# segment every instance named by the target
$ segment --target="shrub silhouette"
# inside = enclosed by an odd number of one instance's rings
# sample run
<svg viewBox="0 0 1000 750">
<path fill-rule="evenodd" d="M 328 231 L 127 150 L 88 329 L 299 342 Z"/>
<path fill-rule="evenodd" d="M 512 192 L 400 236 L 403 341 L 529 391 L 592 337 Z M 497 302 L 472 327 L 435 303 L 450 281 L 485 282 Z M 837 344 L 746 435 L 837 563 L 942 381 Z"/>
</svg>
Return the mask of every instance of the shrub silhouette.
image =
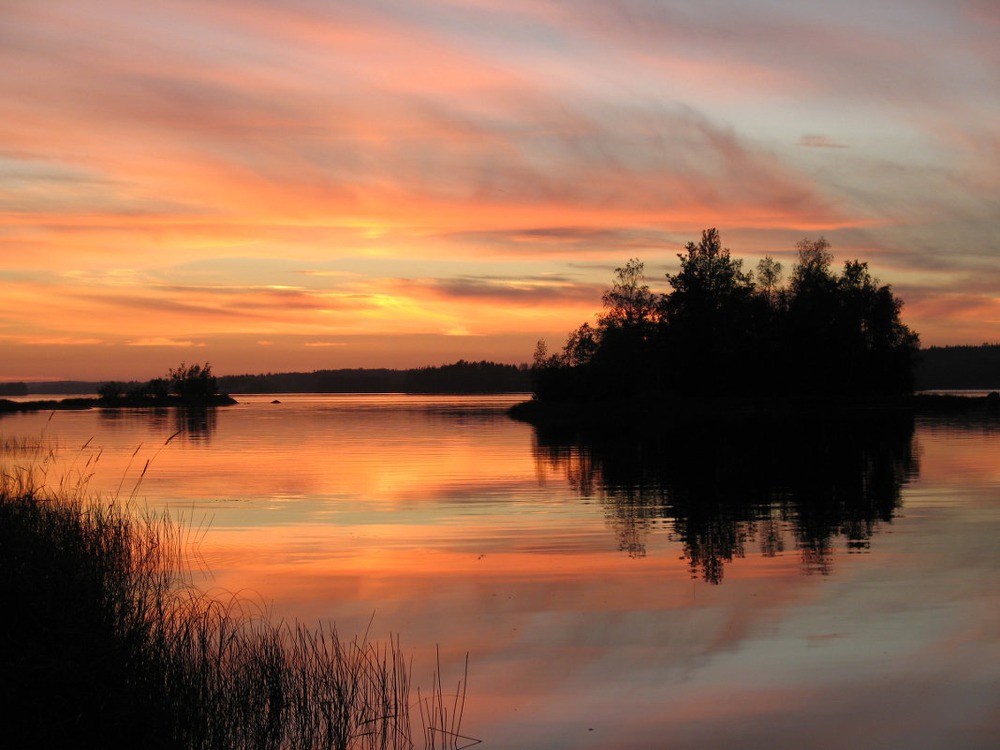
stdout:
<svg viewBox="0 0 1000 750">
<path fill-rule="evenodd" d="M 187 365 L 183 361 L 178 368 L 169 370 L 168 378 L 172 391 L 183 398 L 194 399 L 207 397 L 217 393 L 217 380 L 211 370 L 211 365 L 207 362 L 203 365 L 195 364 Z M 157 381 L 150 381 L 151 384 Z"/>
<path fill-rule="evenodd" d="M 176 368 L 170 369 L 166 378 L 155 378 L 145 382 L 124 382 L 113 381 L 100 384 L 97 390 L 99 398 L 104 405 L 117 406 L 169 405 L 179 400 L 185 404 L 204 405 L 218 395 L 217 379 L 212 373 L 210 363 L 187 365 L 183 362 Z"/>
</svg>

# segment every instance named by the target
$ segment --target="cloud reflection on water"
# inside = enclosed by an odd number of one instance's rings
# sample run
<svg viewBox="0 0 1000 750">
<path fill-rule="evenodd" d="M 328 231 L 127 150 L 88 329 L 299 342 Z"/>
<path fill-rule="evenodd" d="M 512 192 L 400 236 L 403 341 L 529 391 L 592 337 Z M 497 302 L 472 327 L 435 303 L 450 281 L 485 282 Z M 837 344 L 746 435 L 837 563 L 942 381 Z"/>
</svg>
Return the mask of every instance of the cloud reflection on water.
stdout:
<svg viewBox="0 0 1000 750">
<path fill-rule="evenodd" d="M 374 613 L 374 635 L 396 632 L 413 658 L 415 682 L 425 686 L 437 644 L 448 676 L 470 653 L 470 689 L 465 728 L 493 748 L 804 747 L 988 747 L 1000 730 L 994 686 L 1000 622 L 994 595 L 1000 583 L 996 462 L 1000 432 L 916 425 L 826 432 L 801 424 L 777 442 L 733 431 L 684 443 L 668 436 L 637 446 L 618 439 L 617 447 L 540 435 L 494 410 L 409 403 L 408 407 L 298 402 L 282 397 L 285 403 L 250 402 L 219 412 L 210 441 L 174 441 L 155 458 L 140 488 L 148 504 L 207 518 L 199 583 L 259 598 L 278 617 L 334 621 L 345 635 L 363 631 Z M 144 444 L 135 465 L 156 451 L 174 428 L 172 421 L 104 421 L 92 413 L 57 413 L 46 429 L 65 446 L 81 445 L 93 435 L 113 484 L 138 443 Z M 0 419 L 0 429 L 37 435 L 48 414 Z M 826 575 L 805 575 L 799 543 L 822 550 Z M 784 549 L 760 546 L 771 522 L 781 527 Z M 719 586 L 705 582 L 704 570 L 723 572 Z M 632 553 L 622 539 L 641 542 L 643 557 Z"/>
</svg>

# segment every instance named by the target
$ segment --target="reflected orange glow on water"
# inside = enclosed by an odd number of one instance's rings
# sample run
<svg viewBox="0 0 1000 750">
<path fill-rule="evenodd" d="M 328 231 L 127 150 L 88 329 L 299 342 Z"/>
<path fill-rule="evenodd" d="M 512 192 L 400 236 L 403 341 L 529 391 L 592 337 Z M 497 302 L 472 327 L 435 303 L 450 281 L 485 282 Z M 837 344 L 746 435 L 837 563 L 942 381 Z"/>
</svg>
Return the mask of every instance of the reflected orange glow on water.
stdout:
<svg viewBox="0 0 1000 750">
<path fill-rule="evenodd" d="M 956 482 L 966 485 L 971 478 L 978 484 L 996 487 L 1000 486 L 1000 426 L 995 422 L 958 428 L 954 426 L 931 425 L 922 433 L 921 442 L 924 447 L 924 456 L 922 462 L 922 476 L 936 483 Z"/>
<path fill-rule="evenodd" d="M 471 671 L 464 729 L 494 748 L 646 748 L 668 736 L 672 747 L 762 746 L 840 747 L 845 721 L 855 728 L 857 747 L 907 747 L 960 738 L 962 747 L 983 747 L 1000 729 L 993 684 L 1000 629 L 994 594 L 1000 581 L 998 462 L 1000 433 L 919 425 L 913 440 L 920 472 L 860 473 L 834 485 L 798 484 L 798 475 L 769 491 L 785 504 L 761 517 L 760 500 L 734 497 L 740 485 L 709 477 L 722 499 L 691 497 L 703 488 L 683 465 L 657 475 L 667 484 L 656 490 L 605 487 L 603 474 L 620 470 L 616 456 L 541 446 L 531 428 L 505 418 L 507 399 L 282 396 L 281 406 L 262 396 L 197 423 L 163 447 L 178 426 L 174 415 L 63 413 L 0 419 L 2 433 L 47 434 L 59 443 L 60 468 L 83 465 L 83 455 L 102 450 L 95 486 L 127 496 L 146 463 L 135 501 L 182 516 L 199 542 L 192 572 L 195 582 L 221 598 L 235 594 L 261 604 L 276 618 L 333 622 L 348 638 L 370 627 L 373 638 L 396 632 L 413 658 L 414 684 L 428 686 L 438 646 L 447 683 L 458 680 L 467 653 Z M 725 576 L 714 586 L 690 560 L 692 554 L 717 555 Z M 868 524 L 863 545 L 849 546 L 845 530 Z M 816 493 L 817 509 L 786 500 L 793 493 Z M 870 481 L 876 494 L 855 496 L 853 486 Z M 824 564 L 816 565 L 809 543 L 823 546 Z M 902 493 L 898 505 L 879 499 L 882 491 Z"/>
</svg>

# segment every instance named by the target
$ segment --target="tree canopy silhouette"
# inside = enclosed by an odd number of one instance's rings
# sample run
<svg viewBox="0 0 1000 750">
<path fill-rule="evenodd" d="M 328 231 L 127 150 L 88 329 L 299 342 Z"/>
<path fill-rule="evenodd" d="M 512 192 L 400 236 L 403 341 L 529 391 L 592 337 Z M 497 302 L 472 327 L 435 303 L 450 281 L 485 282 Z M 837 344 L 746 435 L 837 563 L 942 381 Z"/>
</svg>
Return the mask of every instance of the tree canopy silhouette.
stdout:
<svg viewBox="0 0 1000 750">
<path fill-rule="evenodd" d="M 193 405 L 205 406 L 235 403 L 229 397 L 218 394 L 218 383 L 209 363 L 187 365 L 183 362 L 176 368 L 171 368 L 165 378 L 155 378 L 144 383 L 135 382 L 125 383 L 115 381 L 103 383 L 97 389 L 100 403 L 104 406 L 130 406 Z"/>
<path fill-rule="evenodd" d="M 634 258 L 616 270 L 595 325 L 585 323 L 570 334 L 561 353 L 549 355 L 542 341 L 536 351 L 531 376 L 536 397 L 543 400 L 606 400 L 648 395 L 727 395 L 734 389 L 757 395 L 807 395 L 884 396 L 912 392 L 919 339 L 899 318 L 903 302 L 869 273 L 867 262 L 848 260 L 839 275 L 832 270 L 833 257 L 826 239 L 802 239 L 797 245 L 798 256 L 787 286 L 782 286 L 782 265 L 768 256 L 759 263 L 756 277 L 723 245 L 717 229 L 704 230 L 699 243 L 689 242 L 680 257 L 680 271 L 665 276 L 671 290 L 658 295 L 647 285 L 642 262 Z"/>
</svg>

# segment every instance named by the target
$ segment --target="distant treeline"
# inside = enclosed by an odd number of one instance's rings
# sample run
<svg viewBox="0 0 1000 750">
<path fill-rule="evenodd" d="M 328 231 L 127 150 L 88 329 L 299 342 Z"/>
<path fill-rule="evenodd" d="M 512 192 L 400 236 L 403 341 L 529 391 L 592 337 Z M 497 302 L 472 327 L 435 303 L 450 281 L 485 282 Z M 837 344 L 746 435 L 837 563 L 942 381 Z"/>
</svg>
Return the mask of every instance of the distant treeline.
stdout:
<svg viewBox="0 0 1000 750">
<path fill-rule="evenodd" d="M 367 393 L 390 392 L 427 393 L 508 393 L 531 391 L 529 368 L 525 365 L 500 364 L 488 361 L 470 362 L 461 360 L 453 364 L 404 370 L 388 369 L 345 369 L 279 373 L 218 376 L 218 390 L 224 393 Z M 917 362 L 915 385 L 918 390 L 942 390 L 951 389 L 1000 390 L 1000 344 L 929 347 L 920 351 Z M 0 396 L 21 396 L 37 394 L 95 394 L 100 383 L 84 381 L 59 381 L 55 382 L 0 383 Z"/>
<path fill-rule="evenodd" d="M 12 382 L 10 383 L 0 383 L 0 396 L 25 396 L 29 394 L 28 387 L 24 382 Z"/>
<path fill-rule="evenodd" d="M 320 371 L 231 375 L 218 377 L 219 390 L 226 393 L 309 393 L 352 392 L 365 393 L 402 391 L 404 372 L 390 369 L 341 369 Z"/>
<path fill-rule="evenodd" d="M 281 372 L 216 376 L 217 390 L 222 393 L 502 393 L 530 392 L 530 370 L 527 364 L 507 364 L 485 361 L 475 362 L 460 360 L 451 364 L 408 369 L 366 368 L 320 370 L 309 372 Z M 0 392 L 1 395 L 65 394 L 69 395 L 98 393 L 102 383 L 83 381 L 55 381 L 5 384 L 0 385 L 24 387 L 24 392 Z M 144 386 L 144 383 L 125 383 L 120 386 Z"/>
<path fill-rule="evenodd" d="M 228 393 L 300 393 L 305 392 L 328 393 L 368 393 L 391 392 L 416 393 L 485 393 L 526 392 L 530 390 L 530 378 L 528 365 L 503 364 L 490 361 L 471 362 L 461 360 L 452 364 L 403 370 L 389 369 L 353 369 L 321 370 L 308 373 L 297 372 L 250 375 L 223 376 L 218 378 L 219 390 Z"/>
<path fill-rule="evenodd" d="M 923 390 L 961 389 L 978 390 L 1000 390 L 1000 344 L 983 344 L 978 346 L 957 346 L 931 347 L 921 351 L 917 375 L 917 388 Z"/>
<path fill-rule="evenodd" d="M 27 393 L 22 395 L 53 394 L 80 395 L 96 394 L 100 383 L 92 381 L 63 381 L 27 382 Z"/>
</svg>

